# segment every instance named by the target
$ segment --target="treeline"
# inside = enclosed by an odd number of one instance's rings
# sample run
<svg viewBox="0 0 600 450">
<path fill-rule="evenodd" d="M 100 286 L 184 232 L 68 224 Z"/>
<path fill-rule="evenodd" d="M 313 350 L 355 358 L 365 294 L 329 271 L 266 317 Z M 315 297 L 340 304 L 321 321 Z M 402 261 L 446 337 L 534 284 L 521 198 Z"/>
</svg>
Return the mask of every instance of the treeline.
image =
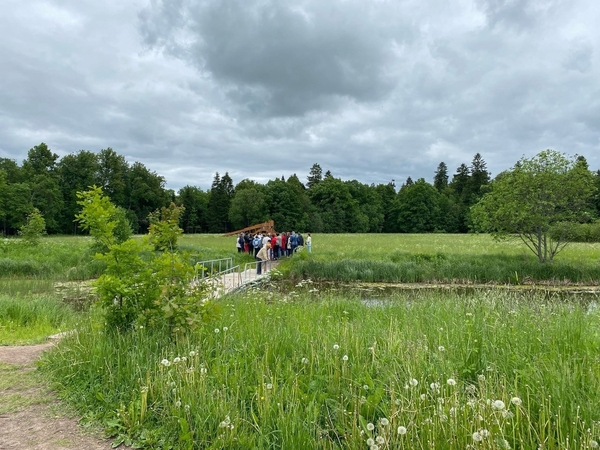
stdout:
<svg viewBox="0 0 600 450">
<path fill-rule="evenodd" d="M 180 225 L 186 233 L 224 233 L 273 218 L 278 230 L 295 230 L 330 233 L 422 233 L 431 232 L 464 233 L 470 230 L 469 210 L 489 188 L 491 176 L 481 155 L 477 153 L 469 165 L 462 163 L 451 176 L 444 161 L 438 164 L 432 185 L 422 178 L 414 181 L 409 177 L 399 189 L 393 183 L 368 185 L 355 180 L 343 181 L 314 163 L 304 184 L 296 174 L 271 180 L 264 185 L 245 178 L 235 185 L 229 174 L 216 174 L 209 190 L 187 185 L 177 192 L 165 188 L 165 179 L 138 162 L 131 164 L 109 147 L 97 153 L 83 150 L 60 158 L 43 143 L 31 149 L 21 166 L 11 159 L 0 159 L 0 216 L 4 234 L 14 234 L 25 222 L 27 214 L 35 207 L 43 213 L 49 233 L 72 234 L 81 232 L 73 220 L 79 209 L 76 193 L 93 185 L 100 186 L 115 205 L 124 208 L 135 233 L 146 233 L 148 226 L 148 214 L 172 202 L 185 207 Z M 600 188 L 600 170 L 595 178 Z M 594 207 L 600 212 L 600 198 Z"/>
</svg>

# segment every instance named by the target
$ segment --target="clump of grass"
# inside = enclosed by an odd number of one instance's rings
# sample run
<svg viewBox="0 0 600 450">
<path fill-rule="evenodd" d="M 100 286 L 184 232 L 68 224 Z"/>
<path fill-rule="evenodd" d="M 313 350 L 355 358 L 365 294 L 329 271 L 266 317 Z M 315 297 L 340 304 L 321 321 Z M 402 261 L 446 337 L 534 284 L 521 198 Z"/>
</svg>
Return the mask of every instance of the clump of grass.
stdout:
<svg viewBox="0 0 600 450">
<path fill-rule="evenodd" d="M 585 310 L 576 302 L 544 302 L 539 298 L 502 293 L 481 293 L 467 297 L 446 293 L 401 294 L 375 304 L 361 301 L 358 296 L 319 291 L 309 280 L 303 280 L 288 294 L 256 291 L 223 300 L 223 314 L 197 333 L 173 342 L 172 337 L 142 328 L 128 334 L 113 334 L 93 319 L 46 357 L 43 365 L 67 397 L 90 419 L 101 420 L 118 441 L 158 448 L 167 444 L 177 448 L 373 448 L 539 448 L 581 448 L 595 445 L 599 434 L 600 374 L 592 369 L 600 349 L 598 310 Z"/>
<path fill-rule="evenodd" d="M 46 295 L 27 295 L 17 298 L 10 297 L 5 295 L 0 295 L 0 345 L 19 345 L 43 342 L 48 336 L 69 329 L 73 326 L 76 316 L 71 308 L 54 297 Z"/>
</svg>

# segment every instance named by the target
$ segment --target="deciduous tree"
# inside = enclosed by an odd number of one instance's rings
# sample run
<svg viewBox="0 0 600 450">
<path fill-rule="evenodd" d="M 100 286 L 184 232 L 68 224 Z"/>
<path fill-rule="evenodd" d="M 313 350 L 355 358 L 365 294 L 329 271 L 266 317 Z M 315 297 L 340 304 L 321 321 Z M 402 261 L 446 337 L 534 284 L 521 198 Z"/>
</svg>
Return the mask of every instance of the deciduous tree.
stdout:
<svg viewBox="0 0 600 450">
<path fill-rule="evenodd" d="M 497 238 L 516 236 L 534 253 L 540 262 L 550 261 L 568 244 L 566 235 L 552 237 L 549 233 L 552 226 L 558 223 L 579 221 L 589 213 L 590 200 L 596 193 L 592 173 L 573 159 L 553 150 L 546 150 L 530 159 L 521 158 L 512 169 L 499 175 L 492 184 L 492 189 L 471 209 L 474 226 L 480 231 L 492 232 Z"/>
</svg>

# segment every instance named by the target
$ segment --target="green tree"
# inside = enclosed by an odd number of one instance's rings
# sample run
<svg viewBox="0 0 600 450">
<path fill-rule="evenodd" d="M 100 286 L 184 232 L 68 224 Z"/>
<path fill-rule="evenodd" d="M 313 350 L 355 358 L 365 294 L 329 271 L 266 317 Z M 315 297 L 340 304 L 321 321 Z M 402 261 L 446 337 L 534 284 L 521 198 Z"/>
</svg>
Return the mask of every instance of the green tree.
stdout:
<svg viewBox="0 0 600 450">
<path fill-rule="evenodd" d="M 229 218 L 233 228 L 238 229 L 268 220 L 268 215 L 266 197 L 266 187 L 247 179 L 239 183 L 235 189 L 235 193 L 230 205 L 229 214 Z"/>
<path fill-rule="evenodd" d="M 128 202 L 128 181 L 129 165 L 123 156 L 117 154 L 111 147 L 101 150 L 97 156 L 98 168 L 98 184 L 104 192 L 116 206 L 120 206 L 127 209 L 130 205 Z"/>
<path fill-rule="evenodd" d="M 437 169 L 435 173 L 433 186 L 440 192 L 445 191 L 448 186 L 448 170 L 447 166 L 444 162 L 440 162 Z"/>
<path fill-rule="evenodd" d="M 4 188 L 4 193 L 2 203 L 4 206 L 4 218 L 3 226 L 5 234 L 13 234 L 17 232 L 20 227 L 24 225 L 26 216 L 32 211 L 34 207 L 31 200 L 31 189 L 28 183 L 8 183 Z"/>
<path fill-rule="evenodd" d="M 31 245 L 37 245 L 41 239 L 46 233 L 46 226 L 44 218 L 36 207 L 31 212 L 27 217 L 26 222 L 19 230 L 19 234 L 25 242 Z"/>
<path fill-rule="evenodd" d="M 177 248 L 177 242 L 183 231 L 179 226 L 180 218 L 184 210 L 184 206 L 177 206 L 172 201 L 168 207 L 163 207 L 149 215 L 149 220 L 150 224 L 149 231 L 149 240 L 156 250 L 163 251 L 169 251 L 174 252 Z"/>
<path fill-rule="evenodd" d="M 103 253 L 109 251 L 112 246 L 129 239 L 131 232 L 123 209 L 116 207 L 104 193 L 100 187 L 92 186 L 88 191 L 82 191 L 77 193 L 78 203 L 81 207 L 81 212 L 75 216 L 82 229 L 88 231 L 94 240 L 94 247 L 98 252 Z"/>
<path fill-rule="evenodd" d="M 382 231 L 384 223 L 384 209 L 382 199 L 374 185 L 370 186 L 359 182 L 355 180 L 345 182 L 353 199 L 355 199 L 358 203 L 360 210 L 367 219 L 368 221 L 365 231 L 371 233 L 378 233 Z"/>
<path fill-rule="evenodd" d="M 51 232 L 60 232 L 60 218 L 63 206 L 63 202 L 62 193 L 60 189 L 57 168 L 58 155 L 51 152 L 44 142 L 28 150 L 28 158 L 24 160 L 22 168 L 28 183 L 31 189 L 31 201 L 34 207 L 38 208 L 46 220 L 47 229 Z"/>
<path fill-rule="evenodd" d="M 326 176 L 321 182 L 308 191 L 312 203 L 316 208 L 322 221 L 323 232 L 330 233 L 357 232 L 364 232 L 368 229 L 369 219 L 361 211 L 358 203 L 351 195 L 347 185 L 340 180 L 331 176 Z"/>
<path fill-rule="evenodd" d="M 322 169 L 320 165 L 316 163 L 311 167 L 309 174 L 307 178 L 308 182 L 307 181 L 307 186 L 309 189 L 317 184 L 322 181 L 323 177 L 322 173 Z"/>
<path fill-rule="evenodd" d="M 398 210 L 398 231 L 406 233 L 423 233 L 437 231 L 440 227 L 440 200 L 441 194 L 431 185 L 422 178 L 401 190 L 398 194 L 396 202 Z"/>
<path fill-rule="evenodd" d="M 99 184 L 99 167 L 98 158 L 96 154 L 92 152 L 82 150 L 74 154 L 69 154 L 61 158 L 57 166 L 57 170 L 59 178 L 63 201 L 63 208 L 61 212 L 60 223 L 60 228 L 62 232 L 69 233 L 75 233 L 77 230 L 77 223 L 73 219 L 80 209 L 78 203 L 77 192 L 83 191 L 92 186 Z"/>
<path fill-rule="evenodd" d="M 561 222 L 576 222 L 589 215 L 589 201 L 596 193 L 592 173 L 573 159 L 553 150 L 546 150 L 530 159 L 521 158 L 512 169 L 499 175 L 492 184 L 491 191 L 485 194 L 479 202 L 471 208 L 473 223 L 478 231 L 491 232 L 498 238 L 505 238 L 515 235 L 534 253 L 540 262 L 551 261 L 568 243 L 566 234 L 552 237 L 549 232 L 552 227 Z"/>
<path fill-rule="evenodd" d="M 214 177 L 210 192 L 208 207 L 209 231 L 213 233 L 221 233 L 229 231 L 231 228 L 229 221 L 229 208 L 235 192 L 231 177 L 226 173 L 222 178 L 217 171 Z"/>
<path fill-rule="evenodd" d="M 207 219 L 208 209 L 207 209 L 209 194 L 197 187 L 188 185 L 179 190 L 177 197 L 177 202 L 185 208 L 181 218 L 181 225 L 185 233 L 189 233 L 204 232 L 208 231 L 208 224 Z"/>
<path fill-rule="evenodd" d="M 383 219 L 382 232 L 387 233 L 392 233 L 397 232 L 397 211 L 394 207 L 394 201 L 397 195 L 394 181 L 386 184 L 379 184 L 375 188 L 381 200 L 383 207 Z"/>
<path fill-rule="evenodd" d="M 129 197 L 128 204 L 128 209 L 134 213 L 137 219 L 137 232 L 145 232 L 148 228 L 150 224 L 148 218 L 150 213 L 168 204 L 168 197 L 164 187 L 166 181 L 163 177 L 148 169 L 141 162 L 135 162 L 130 168 L 128 172 Z"/>
</svg>

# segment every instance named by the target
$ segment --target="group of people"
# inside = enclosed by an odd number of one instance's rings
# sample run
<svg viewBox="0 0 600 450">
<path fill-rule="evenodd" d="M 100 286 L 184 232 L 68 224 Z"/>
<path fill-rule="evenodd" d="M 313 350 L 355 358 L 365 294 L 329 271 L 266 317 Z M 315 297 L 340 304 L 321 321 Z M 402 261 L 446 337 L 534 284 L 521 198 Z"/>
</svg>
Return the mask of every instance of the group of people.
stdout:
<svg viewBox="0 0 600 450">
<path fill-rule="evenodd" d="M 257 274 L 261 274 L 262 261 L 276 260 L 285 256 L 290 256 L 301 247 L 306 247 L 308 252 L 312 252 L 312 238 L 309 232 L 305 238 L 299 233 L 292 232 L 272 233 L 271 235 L 259 233 L 252 235 L 249 233 L 240 233 L 236 242 L 236 246 L 239 252 L 245 252 L 254 255 L 255 259 L 260 262 L 257 265 Z"/>
</svg>

